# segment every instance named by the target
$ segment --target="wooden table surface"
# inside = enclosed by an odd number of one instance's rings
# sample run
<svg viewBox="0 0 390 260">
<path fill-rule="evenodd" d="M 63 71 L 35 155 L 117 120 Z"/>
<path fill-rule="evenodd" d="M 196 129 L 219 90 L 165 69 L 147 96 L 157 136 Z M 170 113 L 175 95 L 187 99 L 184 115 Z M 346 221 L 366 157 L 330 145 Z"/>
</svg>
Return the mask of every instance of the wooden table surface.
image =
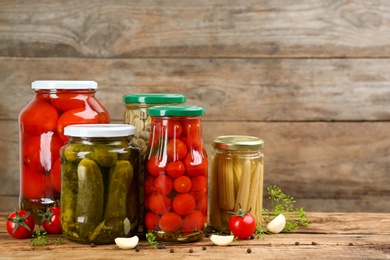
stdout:
<svg viewBox="0 0 390 260">
<path fill-rule="evenodd" d="M 275 235 L 267 235 L 264 239 L 242 240 L 233 243 L 227 247 L 214 246 L 208 238 L 203 238 L 200 242 L 184 244 L 165 244 L 165 249 L 152 248 L 146 241 L 140 241 L 140 251 L 119 249 L 116 245 L 101 245 L 94 247 L 88 245 L 75 243 L 66 239 L 59 245 L 54 244 L 59 235 L 49 235 L 49 242 L 44 246 L 32 246 L 30 239 L 14 239 L 9 236 L 5 227 L 7 213 L 3 211 L 0 215 L 0 259 L 126 259 L 157 259 L 284 259 L 390 259 L 390 214 L 384 213 L 308 213 L 307 216 L 311 223 L 306 227 L 294 232 Z M 174 248 L 174 253 L 170 253 L 170 248 Z M 247 248 L 251 248 L 251 253 L 247 253 Z M 205 251 L 201 248 L 205 246 Z"/>
</svg>

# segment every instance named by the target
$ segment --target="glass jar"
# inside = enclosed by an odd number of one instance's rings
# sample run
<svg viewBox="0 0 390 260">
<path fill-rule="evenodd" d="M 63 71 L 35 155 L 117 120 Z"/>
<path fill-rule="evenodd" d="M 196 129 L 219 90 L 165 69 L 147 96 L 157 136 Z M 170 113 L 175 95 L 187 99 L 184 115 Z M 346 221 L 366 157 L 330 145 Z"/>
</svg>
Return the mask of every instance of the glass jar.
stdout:
<svg viewBox="0 0 390 260">
<path fill-rule="evenodd" d="M 69 136 L 69 143 L 60 149 L 61 161 L 62 183 L 61 192 L 61 223 L 64 236 L 71 240 L 83 243 L 106 244 L 114 243 L 116 237 L 130 237 L 135 235 L 138 230 L 139 218 L 139 164 L 139 149 L 132 146 L 130 137 L 135 134 L 135 126 L 123 124 L 89 124 L 84 125 L 73 125 L 65 127 L 65 135 Z"/>
<path fill-rule="evenodd" d="M 186 102 L 186 96 L 179 94 L 150 93 L 149 93 L 141 93 L 137 94 L 129 94 L 123 95 L 123 101 L 125 106 L 124 123 L 136 126 L 136 134 L 132 138 L 132 143 L 140 149 L 141 156 L 140 161 L 140 175 L 142 179 L 144 175 L 144 162 L 146 155 L 150 135 L 151 119 L 147 112 L 148 108 L 153 106 L 168 105 L 179 105 Z M 143 226 L 143 193 L 142 195 L 143 187 L 141 182 L 141 190 L 140 199 L 141 208 L 140 231 L 144 233 Z"/>
<path fill-rule="evenodd" d="M 211 180 L 210 211 L 210 225 L 216 230 L 229 233 L 228 223 L 231 216 L 231 212 L 238 212 L 240 206 L 243 211 L 250 211 L 257 221 L 261 223 L 262 219 L 263 183 L 264 161 L 263 163 L 264 155 L 262 151 L 264 145 L 264 141 L 258 137 L 238 135 L 228 135 L 215 138 L 212 142 L 213 149 L 212 160 Z"/>
<path fill-rule="evenodd" d="M 204 113 L 204 109 L 197 106 L 156 106 L 148 109 L 148 113 L 151 117 L 151 131 L 145 168 L 144 190 L 145 212 L 144 221 L 146 230 L 155 234 L 157 240 L 171 242 L 187 242 L 196 241 L 202 238 L 207 221 L 208 189 L 208 162 L 206 153 L 203 143 L 202 134 L 201 117 Z"/>
<path fill-rule="evenodd" d="M 136 133 L 133 138 L 133 144 L 140 148 L 141 156 L 145 156 L 149 139 L 151 122 L 150 116 L 147 113 L 147 108 L 154 106 L 167 105 L 178 105 L 184 103 L 186 100 L 186 96 L 179 94 L 164 94 L 152 93 L 148 94 L 127 94 L 123 96 L 123 101 L 125 105 L 124 122 L 126 124 L 134 125 L 136 128 Z"/>
<path fill-rule="evenodd" d="M 64 134 L 64 127 L 70 124 L 93 123 L 107 123 L 111 120 L 108 112 L 95 97 L 95 93 L 98 86 L 96 82 L 92 81 L 34 81 L 31 86 L 35 93 L 34 97 L 30 103 L 22 110 L 19 116 L 20 174 L 20 208 L 31 212 L 34 217 L 36 222 L 39 223 L 41 219 L 38 215 L 41 211 L 45 212 L 47 208 L 58 204 L 60 197 L 61 181 L 59 151 L 62 146 L 66 143 L 68 139 Z"/>
</svg>

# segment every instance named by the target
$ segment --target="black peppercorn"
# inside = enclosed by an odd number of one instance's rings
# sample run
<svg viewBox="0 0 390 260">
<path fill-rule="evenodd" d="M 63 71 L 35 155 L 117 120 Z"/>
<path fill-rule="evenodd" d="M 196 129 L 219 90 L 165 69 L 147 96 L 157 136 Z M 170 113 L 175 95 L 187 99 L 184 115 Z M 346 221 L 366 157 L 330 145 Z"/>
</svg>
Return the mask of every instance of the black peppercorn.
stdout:
<svg viewBox="0 0 390 260">
<path fill-rule="evenodd" d="M 208 248 L 206 246 L 202 246 L 202 250 L 206 250 Z"/>
<path fill-rule="evenodd" d="M 297 241 L 298 242 L 295 242 L 296 247 L 297 246 L 301 244 Z"/>
<path fill-rule="evenodd" d="M 174 253 L 174 249 L 172 248 L 168 251 L 170 251 L 170 253 Z"/>
<path fill-rule="evenodd" d="M 251 248 L 248 248 L 247 251 L 247 253 L 251 253 L 252 252 Z"/>
<path fill-rule="evenodd" d="M 189 249 L 189 253 L 193 253 L 193 249 L 191 249 L 193 248 Z"/>
</svg>

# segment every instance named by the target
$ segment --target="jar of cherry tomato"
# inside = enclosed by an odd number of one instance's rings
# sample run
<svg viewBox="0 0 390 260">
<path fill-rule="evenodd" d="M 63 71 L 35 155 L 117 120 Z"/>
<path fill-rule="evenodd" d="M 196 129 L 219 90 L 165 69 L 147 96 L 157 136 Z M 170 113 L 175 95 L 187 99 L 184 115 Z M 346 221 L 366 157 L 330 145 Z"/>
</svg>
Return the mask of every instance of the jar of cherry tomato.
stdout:
<svg viewBox="0 0 390 260">
<path fill-rule="evenodd" d="M 204 115 L 204 108 L 196 106 L 155 106 L 148 109 L 148 113 L 151 117 L 151 131 L 148 148 L 147 158 L 145 162 L 144 194 L 145 206 L 145 229 L 155 234 L 157 240 L 173 242 L 185 242 L 196 241 L 202 238 L 204 234 L 204 229 L 207 223 L 208 187 L 208 161 L 202 138 L 201 116 Z"/>
<path fill-rule="evenodd" d="M 130 237 L 135 235 L 138 230 L 139 218 L 139 149 L 131 145 L 131 137 L 135 132 L 135 126 L 124 124 L 85 124 L 80 125 L 70 125 L 65 128 L 65 134 L 70 138 L 68 144 L 60 149 L 62 178 L 61 199 L 61 223 L 64 236 L 71 240 L 83 243 L 106 244 L 114 243 L 116 237 Z"/>
<path fill-rule="evenodd" d="M 45 212 L 48 207 L 58 204 L 60 197 L 61 184 L 60 161 L 59 150 L 67 142 L 68 138 L 64 134 L 64 127 L 71 124 L 109 123 L 110 117 L 108 112 L 95 97 L 95 93 L 98 86 L 96 82 L 92 81 L 35 81 L 31 83 L 35 94 L 32 100 L 21 112 L 19 116 L 20 152 L 20 208 L 31 212 L 36 221 L 40 221 L 38 215 L 41 211 Z"/>
<path fill-rule="evenodd" d="M 263 186 L 264 156 L 262 150 L 264 146 L 264 141 L 260 138 L 252 136 L 234 135 L 228 135 L 215 138 L 212 142 L 214 150 L 212 156 L 210 208 L 210 223 L 213 229 L 224 232 L 229 232 L 228 223 L 232 215 L 231 212 L 238 212 L 240 208 L 245 212 L 248 211 L 255 217 L 256 221 L 261 223 L 262 219 Z"/>
</svg>

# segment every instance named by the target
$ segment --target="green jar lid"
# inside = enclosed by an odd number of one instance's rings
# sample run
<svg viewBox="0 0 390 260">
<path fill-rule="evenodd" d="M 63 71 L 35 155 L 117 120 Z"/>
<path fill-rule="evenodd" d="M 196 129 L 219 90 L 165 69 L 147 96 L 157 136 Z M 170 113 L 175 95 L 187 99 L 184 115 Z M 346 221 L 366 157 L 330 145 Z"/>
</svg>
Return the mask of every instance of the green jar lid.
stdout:
<svg viewBox="0 0 390 260">
<path fill-rule="evenodd" d="M 148 115 L 153 116 L 200 116 L 204 115 L 205 112 L 203 108 L 198 106 L 156 106 L 148 108 Z"/>
<path fill-rule="evenodd" d="M 184 103 L 186 100 L 186 96 L 179 94 L 169 94 L 149 93 L 151 94 L 144 93 L 141 93 L 137 94 L 129 94 L 123 95 L 123 102 L 126 103 L 132 103 L 149 104 L 153 104 Z"/>
<path fill-rule="evenodd" d="M 223 136 L 220 136 L 216 138 L 212 141 L 212 145 L 214 148 L 226 150 L 234 150 L 238 151 L 245 150 L 258 150 L 263 148 L 264 147 L 264 143 L 263 139 L 256 137 L 252 136 L 236 135 L 227 135 Z"/>
</svg>

